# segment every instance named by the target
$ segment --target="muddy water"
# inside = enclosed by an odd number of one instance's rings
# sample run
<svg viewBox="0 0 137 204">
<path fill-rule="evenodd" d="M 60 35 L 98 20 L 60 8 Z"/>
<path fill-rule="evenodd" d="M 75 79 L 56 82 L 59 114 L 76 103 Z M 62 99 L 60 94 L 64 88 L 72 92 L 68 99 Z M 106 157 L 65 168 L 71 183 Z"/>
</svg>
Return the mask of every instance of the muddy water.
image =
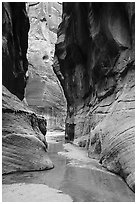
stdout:
<svg viewBox="0 0 137 204">
<path fill-rule="evenodd" d="M 93 168 L 86 168 L 86 164 L 82 167 L 78 165 L 70 165 L 73 159 L 69 159 L 61 155 L 56 154 L 60 151 L 64 151 L 63 147 L 64 137 L 60 136 L 54 138 L 54 142 L 52 141 L 49 142 L 49 155 L 55 166 L 52 170 L 32 172 L 16 173 L 3 176 L 3 184 L 24 183 L 41 184 L 45 184 L 53 188 L 61 190 L 72 197 L 73 201 L 82 202 L 122 202 L 129 202 L 134 201 L 134 193 L 132 192 L 121 178 L 106 171 L 102 171 L 101 169 Z"/>
</svg>

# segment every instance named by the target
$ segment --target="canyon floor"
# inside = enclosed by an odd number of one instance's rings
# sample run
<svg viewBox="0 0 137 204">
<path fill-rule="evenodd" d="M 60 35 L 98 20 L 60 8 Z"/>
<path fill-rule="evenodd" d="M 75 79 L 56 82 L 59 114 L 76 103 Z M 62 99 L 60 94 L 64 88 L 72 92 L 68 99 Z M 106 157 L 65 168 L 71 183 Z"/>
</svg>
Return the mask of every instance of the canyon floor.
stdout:
<svg viewBox="0 0 137 204">
<path fill-rule="evenodd" d="M 134 199 L 134 194 L 120 177 L 108 171 L 101 166 L 98 161 L 94 159 L 88 158 L 86 150 L 83 149 L 73 144 L 69 143 L 65 143 L 64 138 L 64 132 L 47 132 L 48 152 L 50 158 L 54 164 L 54 168 L 51 170 L 42 171 L 24 172 L 20 172 L 12 174 L 8 174 L 3 176 L 3 181 L 2 198 L 3 202 L 44 202 L 82 202 L 133 202 L 135 198 Z"/>
</svg>

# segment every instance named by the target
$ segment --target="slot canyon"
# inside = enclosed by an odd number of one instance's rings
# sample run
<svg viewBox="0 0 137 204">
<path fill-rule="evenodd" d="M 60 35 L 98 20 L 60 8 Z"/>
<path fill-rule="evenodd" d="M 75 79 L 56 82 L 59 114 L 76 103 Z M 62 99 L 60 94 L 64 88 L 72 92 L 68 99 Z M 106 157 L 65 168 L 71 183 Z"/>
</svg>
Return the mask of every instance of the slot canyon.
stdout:
<svg viewBox="0 0 137 204">
<path fill-rule="evenodd" d="M 135 197 L 135 2 L 129 2 L 6 2 L 2 2 L 2 9 L 2 202 L 9 202 L 114 202 L 135 202 Z"/>
</svg>

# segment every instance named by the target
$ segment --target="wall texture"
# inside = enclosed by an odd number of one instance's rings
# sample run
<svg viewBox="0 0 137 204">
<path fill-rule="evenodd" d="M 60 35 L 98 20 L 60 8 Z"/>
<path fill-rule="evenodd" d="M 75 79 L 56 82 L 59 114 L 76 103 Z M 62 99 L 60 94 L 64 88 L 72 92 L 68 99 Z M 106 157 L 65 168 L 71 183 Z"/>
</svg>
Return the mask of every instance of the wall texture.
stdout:
<svg viewBox="0 0 137 204">
<path fill-rule="evenodd" d="M 53 164 L 49 158 L 47 154 L 47 144 L 45 136 L 46 132 L 47 121 L 45 119 L 28 109 L 29 108 L 14 95 L 12 94 L 3 86 L 3 91 L 2 89 L 3 94 L 2 96 L 3 100 L 2 105 L 2 174 L 9 173 L 19 171 L 29 171 L 38 170 L 49 169 L 53 168 Z"/>
<path fill-rule="evenodd" d="M 8 3 L 9 2 L 5 2 L 3 3 L 2 4 L 2 81 L 3 85 L 7 87 L 9 91 L 16 95 L 19 99 L 23 100 L 24 96 L 24 91 L 26 84 L 26 72 L 28 69 L 28 62 L 26 56 L 28 45 L 29 20 L 26 11 L 25 3 L 12 2 Z"/>
<path fill-rule="evenodd" d="M 54 72 L 52 67 L 55 48 L 55 44 L 57 39 L 57 27 L 61 21 L 62 5 L 56 2 L 34 2 L 30 3 L 27 3 L 27 11 L 29 18 L 30 24 L 30 28 L 28 38 L 28 50 L 27 55 L 29 64 L 28 69 L 28 76 L 29 76 L 26 88 L 25 95 L 27 103 L 38 112 L 44 115 L 47 119 L 48 129 L 53 129 L 62 128 L 64 129 L 66 113 L 66 101 L 63 92 L 62 88 Z"/>
<path fill-rule="evenodd" d="M 111 171 L 121 175 L 126 181 L 130 188 L 134 189 L 134 146 L 135 124 L 134 120 L 135 106 L 135 91 L 134 93 L 135 82 L 134 78 L 135 74 L 135 58 L 134 54 L 135 30 L 135 19 L 134 3 L 93 3 L 65 2 L 63 5 L 63 18 L 58 30 L 58 41 L 57 39 L 54 61 L 54 70 L 59 79 L 64 91 L 67 102 L 66 138 L 70 140 L 76 139 L 80 146 L 86 146 L 90 157 L 99 159 L 103 166 Z"/>
<path fill-rule="evenodd" d="M 2 81 L 3 85 L 2 94 L 2 173 L 9 173 L 17 171 L 29 171 L 36 170 L 49 169 L 53 168 L 53 164 L 47 155 L 47 144 L 45 136 L 47 129 L 47 121 L 42 117 L 36 114 L 28 108 L 28 106 L 21 101 L 24 97 L 25 89 L 27 78 L 26 74 L 28 67 L 28 62 L 26 56 L 28 45 L 28 40 L 29 20 L 27 16 L 25 4 L 20 2 L 8 3 L 4 2 L 2 5 Z"/>
</svg>

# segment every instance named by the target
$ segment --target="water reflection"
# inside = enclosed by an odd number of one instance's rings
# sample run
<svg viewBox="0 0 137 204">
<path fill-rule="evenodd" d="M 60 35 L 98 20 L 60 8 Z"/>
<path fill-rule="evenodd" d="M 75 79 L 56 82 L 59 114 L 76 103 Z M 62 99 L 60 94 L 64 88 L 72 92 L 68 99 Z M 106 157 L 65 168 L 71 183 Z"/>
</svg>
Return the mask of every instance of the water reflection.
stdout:
<svg viewBox="0 0 137 204">
<path fill-rule="evenodd" d="M 27 172 L 19 173 L 15 173 L 4 176 L 3 177 L 3 184 L 21 183 L 28 183 L 41 184 L 45 184 L 49 186 L 50 187 L 58 189 L 60 186 L 60 184 L 64 178 L 64 176 L 66 169 L 66 162 L 68 163 L 64 158 L 56 154 L 50 154 L 50 157 L 54 164 L 54 168 L 50 170 L 41 171 Z"/>
<path fill-rule="evenodd" d="M 70 166 L 68 166 L 65 172 L 64 179 L 61 185 L 60 189 L 65 193 L 70 195 L 73 199 L 73 201 L 82 202 L 86 201 L 87 202 L 123 202 L 134 201 L 134 194 L 127 186 L 124 181 L 122 181 L 119 177 L 104 173 L 104 172 L 93 170 L 95 169 L 89 169 Z"/>
<path fill-rule="evenodd" d="M 50 159 L 53 161 L 55 167 L 51 170 L 41 171 L 29 172 L 9 174 L 10 175 L 3 176 L 3 184 L 24 183 L 45 184 L 50 187 L 55 188 L 61 190 L 72 197 L 73 201 L 82 202 L 104 202 L 102 201 L 109 202 L 128 202 L 134 201 L 134 194 L 127 186 L 123 180 L 117 176 L 95 169 L 82 168 L 74 166 L 69 164 L 71 160 L 57 154 L 58 151 L 63 151 L 63 144 L 64 140 L 56 142 L 49 143 L 49 151 L 48 149 Z"/>
</svg>

